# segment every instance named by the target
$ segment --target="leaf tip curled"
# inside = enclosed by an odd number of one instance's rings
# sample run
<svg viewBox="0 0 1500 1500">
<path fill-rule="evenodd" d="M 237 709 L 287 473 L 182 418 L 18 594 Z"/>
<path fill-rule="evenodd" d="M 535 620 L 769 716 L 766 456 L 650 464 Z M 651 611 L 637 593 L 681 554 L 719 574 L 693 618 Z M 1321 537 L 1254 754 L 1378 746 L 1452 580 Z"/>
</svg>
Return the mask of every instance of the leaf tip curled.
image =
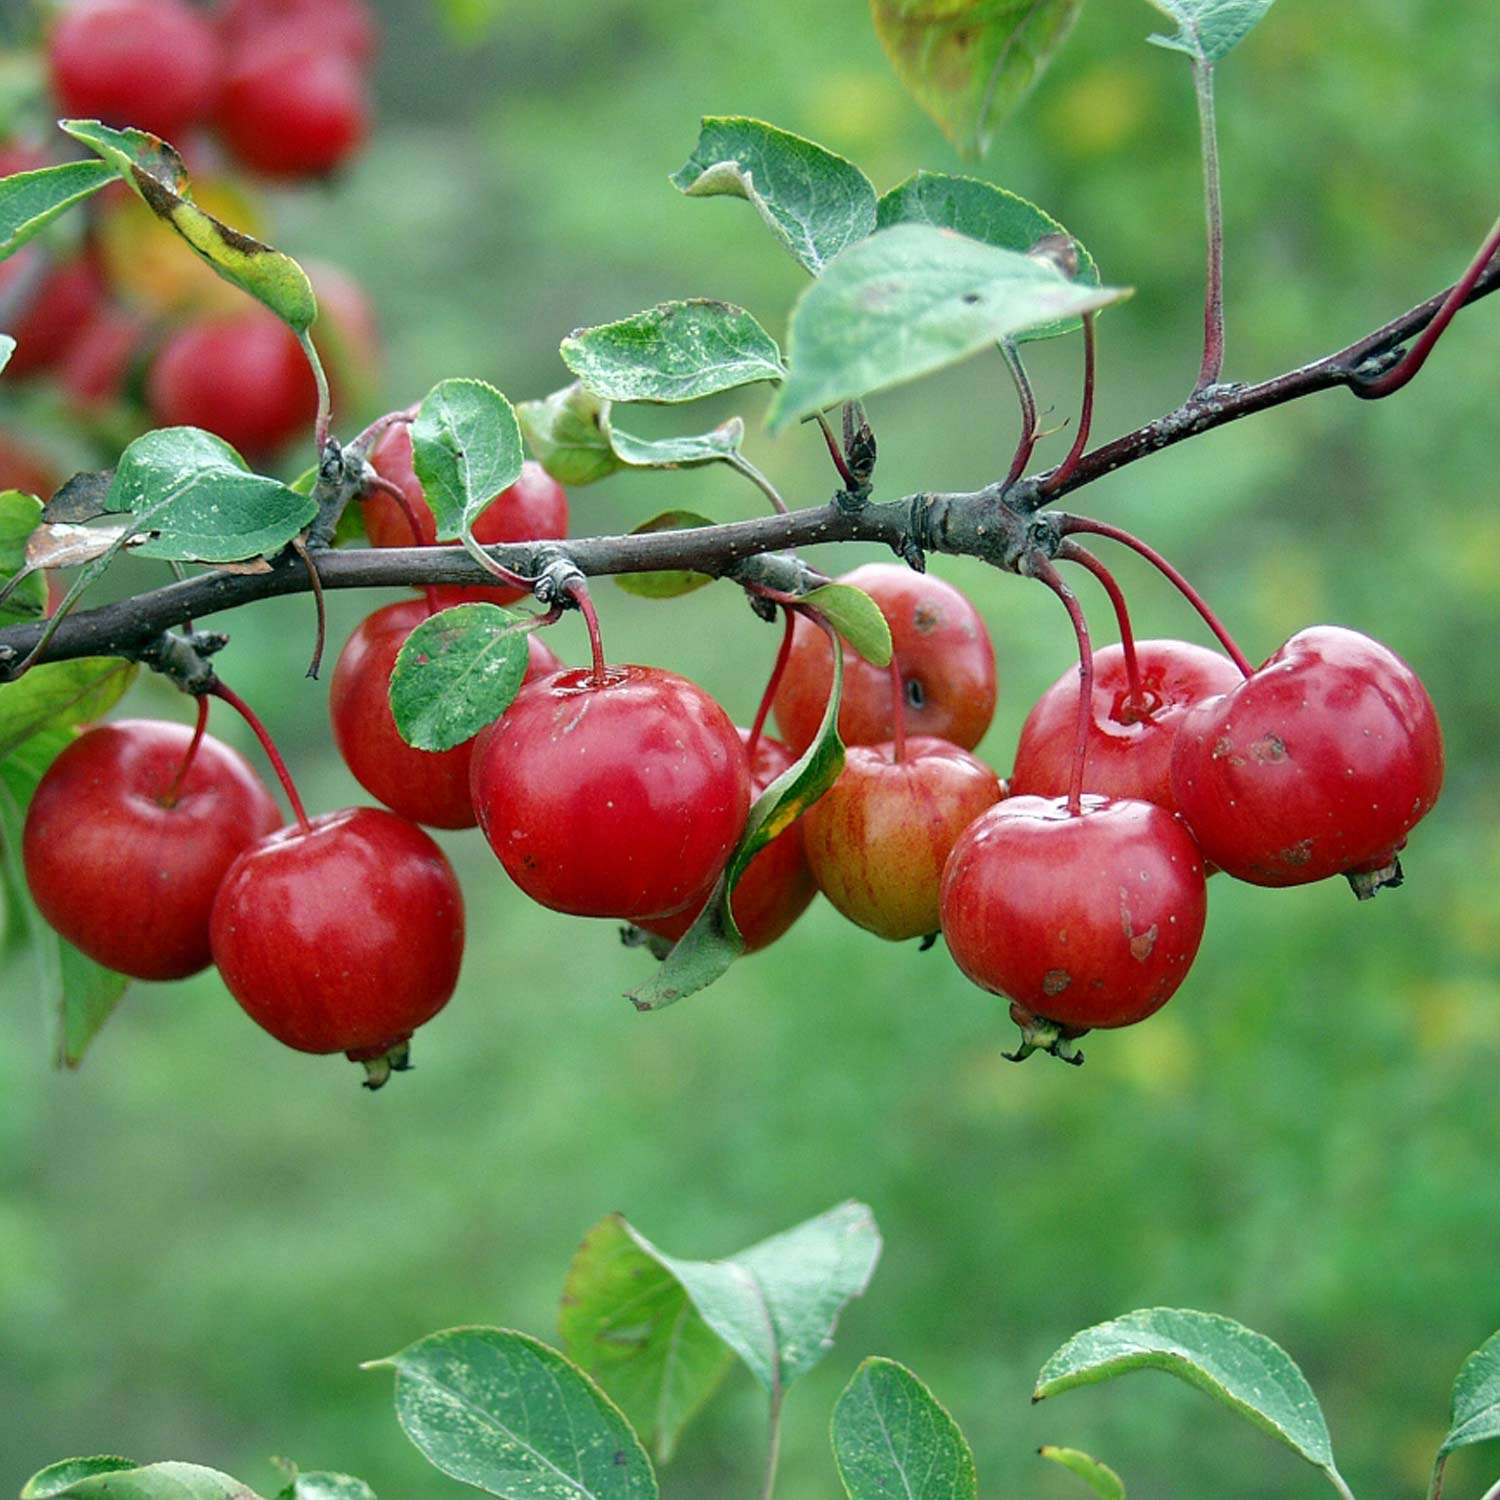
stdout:
<svg viewBox="0 0 1500 1500">
<path fill-rule="evenodd" d="M 388 1368 L 397 1368 L 397 1356 L 393 1355 L 360 1362 L 357 1367 L 360 1371 L 373 1371 Z"/>
</svg>

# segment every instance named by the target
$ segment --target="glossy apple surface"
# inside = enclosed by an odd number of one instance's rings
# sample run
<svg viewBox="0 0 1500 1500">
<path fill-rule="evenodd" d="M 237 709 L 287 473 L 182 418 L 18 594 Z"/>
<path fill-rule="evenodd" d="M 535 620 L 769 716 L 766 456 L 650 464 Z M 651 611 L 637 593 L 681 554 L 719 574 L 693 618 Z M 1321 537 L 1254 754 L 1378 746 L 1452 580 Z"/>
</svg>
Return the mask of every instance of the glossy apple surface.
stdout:
<svg viewBox="0 0 1500 1500">
<path fill-rule="evenodd" d="M 803 848 L 802 821 L 794 821 L 751 859 L 734 890 L 730 906 L 745 943 L 746 954 L 759 951 L 785 934 L 818 893 Z M 782 744 L 761 734 L 750 768 L 752 799 L 757 797 L 794 762 L 792 755 Z M 642 929 L 675 942 L 681 938 L 701 911 L 704 901 L 698 899 L 677 915 L 641 922 Z M 748 739 L 748 730 L 739 730 L 742 742 Z"/>
<path fill-rule="evenodd" d="M 1132 700 L 1122 646 L 1112 645 L 1096 650 L 1084 790 L 1112 798 L 1143 799 L 1173 810 L 1170 770 L 1172 745 L 1184 714 L 1203 699 L 1232 690 L 1244 679 L 1231 660 L 1219 653 L 1183 641 L 1149 639 L 1136 641 L 1137 664 L 1144 704 Z M 1080 679 L 1076 667 L 1064 673 L 1037 701 L 1022 727 L 1010 786 L 1015 795 L 1061 796 L 1069 790 L 1076 736 Z"/>
<path fill-rule="evenodd" d="M 140 979 L 181 979 L 210 963 L 209 919 L 216 892 L 229 866 L 248 844 L 277 827 L 282 817 L 267 790 L 241 755 L 206 734 L 174 801 L 167 800 L 193 735 L 188 726 L 166 722 L 122 719 L 89 729 L 61 753 L 42 778 L 29 806 L 22 843 L 28 883 L 41 914 L 67 941 L 104 966 Z"/>
<path fill-rule="evenodd" d="M 851 746 L 840 779 L 802 818 L 808 862 L 819 887 L 838 910 L 859 925 L 889 940 L 904 940 L 937 932 L 940 919 L 940 888 L 945 863 L 957 838 L 971 822 L 1001 797 L 1000 781 L 995 772 L 968 752 L 939 738 L 920 736 L 907 738 L 905 758 L 897 762 L 893 745 Z"/>
<path fill-rule="evenodd" d="M 400 735 L 390 708 L 389 681 L 398 653 L 412 631 L 430 616 L 424 598 L 386 605 L 362 621 L 351 634 L 336 663 L 330 687 L 329 710 L 335 742 L 347 766 L 363 788 L 391 810 L 415 822 L 444 829 L 472 828 L 476 821 L 470 794 L 470 764 L 477 736 L 449 750 L 432 753 L 411 747 Z M 531 658 L 526 680 L 556 672 L 562 665 L 534 631 L 526 638 Z"/>
<path fill-rule="evenodd" d="M 696 684 L 660 668 L 611 666 L 600 683 L 588 668 L 568 669 L 525 686 L 486 736 L 472 763 L 472 799 L 482 830 L 515 884 L 543 906 L 578 915 L 644 920 L 677 913 L 702 893 L 721 869 L 742 830 L 750 800 L 750 773 L 737 731 L 721 707 Z"/>
<path fill-rule="evenodd" d="M 1127 1026 L 1153 1013 L 1175 993 L 1197 952 L 1206 916 L 1206 888 L 1201 854 L 1182 820 L 1157 804 L 1086 795 L 1081 814 L 1069 814 L 1066 798 L 1011 797 L 981 816 L 955 843 L 942 880 L 942 929 L 953 959 L 972 981 L 1019 1004 L 1029 1014 L 1080 1029 Z"/>
<path fill-rule="evenodd" d="M 463 903 L 457 879 L 441 850 L 422 829 L 384 809 L 361 807 L 329 813 L 312 820 L 309 832 L 289 825 L 250 845 L 229 868 L 212 909 L 212 955 L 230 992 L 250 1017 L 287 1046 L 310 1053 L 346 1052 L 361 1062 L 389 1054 L 446 1004 L 456 986 L 464 943 Z"/>
<path fill-rule="evenodd" d="M 868 592 L 886 615 L 905 688 L 905 725 L 909 734 L 940 737 L 969 750 L 977 745 L 992 721 L 997 695 L 995 657 L 989 634 L 978 612 L 960 591 L 938 578 L 899 565 L 875 563 L 859 567 L 837 580 Z M 787 747 L 799 756 L 816 735 L 832 684 L 832 649 L 822 630 L 803 618 L 796 621 L 792 650 L 772 708 Z M 895 737 L 890 674 L 846 648 L 844 685 L 838 727 L 845 745 L 885 743 Z"/>
<path fill-rule="evenodd" d="M 1298 633 L 1232 691 L 1199 704 L 1182 720 L 1171 760 L 1172 793 L 1208 859 L 1236 878 L 1267 886 L 1298 885 L 1336 874 L 1392 865 L 1411 828 L 1433 807 L 1441 790 L 1444 762 L 1441 732 L 1433 705 L 1417 676 L 1394 652 L 1356 631 L 1320 625 Z"/>
</svg>

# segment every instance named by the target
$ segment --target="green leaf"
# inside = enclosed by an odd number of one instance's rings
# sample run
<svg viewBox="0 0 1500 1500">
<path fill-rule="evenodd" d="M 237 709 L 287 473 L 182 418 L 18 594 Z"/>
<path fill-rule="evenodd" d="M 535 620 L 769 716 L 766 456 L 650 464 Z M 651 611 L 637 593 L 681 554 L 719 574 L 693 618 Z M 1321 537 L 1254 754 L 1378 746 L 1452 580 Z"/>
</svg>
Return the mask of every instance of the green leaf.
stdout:
<svg viewBox="0 0 1500 1500">
<path fill-rule="evenodd" d="M 609 435 L 614 452 L 624 465 L 633 468 L 670 469 L 690 468 L 713 462 L 734 462 L 744 437 L 744 421 L 736 416 L 706 433 L 651 440 L 639 438 L 624 432 L 610 424 Z"/>
<path fill-rule="evenodd" d="M 1122 1480 L 1112 1469 L 1083 1452 L 1069 1448 L 1043 1445 L 1038 1451 L 1044 1457 L 1075 1474 L 1093 1489 L 1100 1500 L 1126 1500 L 1126 1491 Z"/>
<path fill-rule="evenodd" d="M 745 829 L 701 913 L 646 980 L 626 995 L 639 1010 L 660 1010 L 701 990 L 720 978 L 744 951 L 744 940 L 732 913 L 731 902 L 734 889 L 753 856 L 774 839 L 833 785 L 844 767 L 844 747 L 837 733 L 837 718 L 843 683 L 843 652 L 837 636 L 833 642 L 833 677 L 830 697 L 817 733 L 802 756 L 766 788 L 750 809 Z"/>
<path fill-rule="evenodd" d="M 23 742 L 47 729 L 65 729 L 97 719 L 118 701 L 136 676 L 135 664 L 115 657 L 91 657 L 43 664 L 32 668 L 16 681 L 0 685 L 0 761 L 7 759 Z"/>
<path fill-rule="evenodd" d="M 625 592 L 641 597 L 656 599 L 678 597 L 694 591 L 714 581 L 710 575 L 687 570 L 661 570 L 657 571 L 615 575 L 614 582 Z M 631 535 L 712 526 L 711 520 L 691 512 L 674 510 L 662 513 L 632 529 Z"/>
<path fill-rule="evenodd" d="M 777 344 L 746 310 L 728 303 L 701 298 L 662 304 L 617 322 L 576 331 L 561 343 L 561 358 L 589 391 L 608 400 L 667 404 L 692 400 L 751 383 L 780 380 L 786 375 Z"/>
<path fill-rule="evenodd" d="M 37 1495 L 83 1500 L 260 1500 L 254 1492 L 230 1476 L 209 1468 L 181 1462 L 166 1462 L 138 1467 L 95 1468 L 83 1474 L 65 1487 L 36 1491 Z M 30 1493 L 30 1486 L 53 1471 L 44 1470 L 29 1482 L 23 1497 Z M 111 1464 L 112 1460 L 74 1460 L 86 1464 Z"/>
<path fill-rule="evenodd" d="M 216 273 L 266 305 L 300 335 L 306 332 L 317 316 L 316 300 L 309 278 L 294 259 L 208 215 L 192 201 L 190 182 L 181 157 L 169 144 L 141 130 L 114 130 L 95 121 L 66 120 L 59 123 L 66 132 L 97 153 L 141 197 L 161 221 L 171 226 Z"/>
<path fill-rule="evenodd" d="M 806 139 L 747 117 L 704 117 L 698 143 L 687 163 L 669 180 L 687 196 L 733 195 L 749 200 L 780 243 L 814 276 L 842 249 L 870 234 L 875 228 L 875 192 L 867 177 L 849 161 Z"/>
<path fill-rule="evenodd" d="M 1267 13 L 1274 0 L 1151 0 L 1152 4 L 1178 24 L 1179 30 L 1175 36 L 1152 35 L 1148 39 L 1152 44 L 1183 52 L 1201 63 L 1212 64 L 1230 52 Z"/>
<path fill-rule="evenodd" d="M 568 1356 L 602 1385 L 621 1408 L 660 1464 L 670 1460 L 683 1429 L 716 1389 L 734 1359 L 731 1352 L 699 1314 L 685 1287 L 654 1247 L 620 1215 L 612 1213 L 586 1234 L 569 1268 L 562 1301 L 559 1330 Z"/>
<path fill-rule="evenodd" d="M 64 1460 L 48 1466 L 32 1476 L 20 1491 L 20 1500 L 45 1500 L 64 1491 L 76 1481 L 95 1475 L 136 1468 L 134 1460 L 107 1455 Z"/>
<path fill-rule="evenodd" d="M 584 1357 L 612 1369 L 636 1358 L 634 1398 L 656 1390 L 671 1397 L 668 1448 L 682 1426 L 720 1378 L 696 1329 L 698 1319 L 739 1356 L 765 1390 L 784 1389 L 816 1365 L 830 1348 L 838 1318 L 846 1303 L 865 1291 L 881 1252 L 881 1239 L 869 1207 L 851 1200 L 723 1260 L 697 1261 L 669 1257 L 616 1215 L 597 1226 L 598 1245 L 584 1241 L 567 1293 L 582 1292 L 586 1301 L 563 1312 Z M 691 1340 L 688 1366 L 679 1368 L 672 1362 L 679 1356 L 663 1342 L 671 1328 Z M 632 1282 L 649 1293 L 640 1308 L 631 1299 Z M 681 1291 L 660 1282 L 656 1273 L 665 1272 Z M 660 1444 L 665 1430 L 658 1421 L 655 1435 Z"/>
<path fill-rule="evenodd" d="M 1449 1431 L 1437 1452 L 1440 1459 L 1461 1448 L 1500 1436 L 1500 1333 L 1495 1333 L 1464 1361 L 1455 1380 L 1450 1407 Z"/>
<path fill-rule="evenodd" d="M 0 180 L 0 260 L 7 258 L 54 219 L 114 179 L 116 174 L 112 167 L 100 161 L 77 161 L 24 172 Z"/>
<path fill-rule="evenodd" d="M 902 83 L 964 156 L 984 155 L 996 128 L 1032 87 L 1065 39 L 1081 9 L 1083 0 L 941 0 L 871 0 L 876 32 Z"/>
<path fill-rule="evenodd" d="M 773 431 L 798 418 L 953 364 L 1002 339 L 1104 306 L 1130 295 L 1127 289 L 1075 286 L 1047 261 L 992 246 L 929 225 L 905 224 L 882 230 L 843 253 L 800 297 L 792 313 L 788 352 L 791 374 L 774 399 L 768 421 Z"/>
<path fill-rule="evenodd" d="M 278 1493 L 277 1500 L 376 1500 L 376 1494 L 365 1481 L 345 1474 L 326 1471 L 295 1472 L 290 1482 Z"/>
<path fill-rule="evenodd" d="M 1298 1367 L 1276 1343 L 1228 1318 L 1192 1310 L 1151 1309 L 1138 1311 L 1078 1333 L 1048 1360 L 1039 1375 L 1033 1401 L 1139 1369 L 1161 1369 L 1207 1392 L 1266 1433 L 1282 1441 L 1333 1479 L 1337 1474 L 1323 1411 Z"/>
<path fill-rule="evenodd" d="M 468 536 L 474 523 L 489 503 L 520 477 L 523 460 L 520 429 L 509 401 L 496 388 L 478 379 L 448 379 L 435 386 L 424 399 L 411 429 L 415 470 L 435 519 L 439 541 Z"/>
<path fill-rule="evenodd" d="M 950 230 L 983 243 L 1024 254 L 1045 235 L 1069 234 L 1065 227 L 1027 199 L 977 179 L 920 170 L 882 196 L 877 207 L 877 227 L 882 229 L 905 223 L 923 223 Z M 1079 319 L 1069 319 L 1024 330 L 1014 336 L 1019 343 L 1070 333 L 1080 327 Z M 1073 239 L 1080 262 L 1072 280 L 1075 285 L 1099 286 L 1100 276 L 1093 258 L 1081 243 Z"/>
<path fill-rule="evenodd" d="M 609 404 L 576 382 L 542 399 L 522 402 L 515 407 L 518 424 L 533 454 L 551 477 L 566 486 L 586 485 L 619 471 L 623 463 L 613 451 L 608 425 Z"/>
<path fill-rule="evenodd" d="M 972 1452 L 959 1427 L 922 1382 L 905 1367 L 888 1359 L 868 1358 L 859 1367 L 836 1403 L 832 1419 L 832 1442 L 840 1476 L 849 1500 L 977 1500 L 977 1479 Z"/>
<path fill-rule="evenodd" d="M 13 490 L 0 491 L 0 583 L 27 568 L 26 544 L 40 521 L 42 506 L 38 498 Z M 45 608 L 47 593 L 45 578 L 33 570 L 9 593 L 0 609 L 0 625 L 35 619 L 40 616 Z"/>
<path fill-rule="evenodd" d="M 20 854 L 27 806 L 43 773 L 75 737 L 64 713 L 64 722 L 35 732 L 0 758 L 0 851 L 3 855 L 4 893 L 7 918 L 4 956 L 8 964 L 24 964 L 29 971 L 23 987 L 46 997 L 56 1010 L 56 1059 L 59 1067 L 78 1067 L 90 1043 L 113 1012 L 128 984 L 128 979 L 93 962 L 59 937 L 46 923 L 31 898 Z M 20 682 L 26 683 L 36 674 L 68 662 L 34 668 Z"/>
<path fill-rule="evenodd" d="M 500 716 L 515 698 L 530 662 L 526 635 L 532 627 L 525 617 L 489 603 L 466 603 L 445 610 L 421 622 L 406 639 L 397 656 L 390 680 L 391 705 L 397 728 L 407 742 L 422 751 L 445 751 L 465 742 Z"/>
<path fill-rule="evenodd" d="M 806 595 L 803 602 L 819 610 L 858 653 L 875 666 L 888 667 L 892 658 L 893 646 L 889 624 L 877 603 L 866 593 L 850 585 L 833 583 L 815 589 Z"/>
<path fill-rule="evenodd" d="M 522 1333 L 492 1328 L 460 1328 L 430 1335 L 383 1362 L 396 1368 L 395 1407 L 403 1429 L 431 1464 L 451 1477 L 508 1500 L 653 1500 L 659 1493 L 650 1461 L 624 1416 L 583 1373 L 548 1346 Z"/>
<path fill-rule="evenodd" d="M 217 436 L 191 426 L 152 430 L 131 443 L 121 456 L 105 501 L 107 512 L 131 514 L 135 531 L 156 533 L 136 548 L 138 555 L 187 561 L 232 562 L 279 551 L 318 515 L 316 502 L 274 479 L 251 472 L 233 448 Z"/>
</svg>

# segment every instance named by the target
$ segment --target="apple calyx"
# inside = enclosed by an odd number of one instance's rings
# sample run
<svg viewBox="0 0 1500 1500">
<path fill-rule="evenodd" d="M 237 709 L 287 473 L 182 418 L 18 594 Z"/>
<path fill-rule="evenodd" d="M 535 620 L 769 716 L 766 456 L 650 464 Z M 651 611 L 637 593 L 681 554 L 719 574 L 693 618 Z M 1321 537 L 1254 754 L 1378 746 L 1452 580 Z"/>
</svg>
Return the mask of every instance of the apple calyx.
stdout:
<svg viewBox="0 0 1500 1500">
<path fill-rule="evenodd" d="M 1015 1051 L 1001 1054 L 1005 1059 L 1014 1062 L 1024 1062 L 1033 1052 L 1044 1051 L 1071 1065 L 1081 1066 L 1086 1059 L 1076 1043 L 1090 1028 L 1075 1028 L 1031 1013 L 1017 1003 L 1012 1003 L 1010 1010 L 1011 1018 L 1021 1030 L 1021 1041 Z"/>
<path fill-rule="evenodd" d="M 352 1061 L 362 1064 L 367 1074 L 361 1086 L 372 1091 L 382 1088 L 389 1080 L 393 1073 L 410 1071 L 413 1065 L 410 1060 L 411 1041 L 409 1035 L 396 1042 L 380 1048 L 354 1049 L 345 1054 Z"/>
<path fill-rule="evenodd" d="M 1360 869 L 1343 872 L 1357 900 L 1364 901 L 1372 898 L 1381 890 L 1387 888 L 1399 888 L 1404 882 L 1404 874 L 1398 853 L 1392 852 L 1389 857 L 1375 860 Z"/>
</svg>

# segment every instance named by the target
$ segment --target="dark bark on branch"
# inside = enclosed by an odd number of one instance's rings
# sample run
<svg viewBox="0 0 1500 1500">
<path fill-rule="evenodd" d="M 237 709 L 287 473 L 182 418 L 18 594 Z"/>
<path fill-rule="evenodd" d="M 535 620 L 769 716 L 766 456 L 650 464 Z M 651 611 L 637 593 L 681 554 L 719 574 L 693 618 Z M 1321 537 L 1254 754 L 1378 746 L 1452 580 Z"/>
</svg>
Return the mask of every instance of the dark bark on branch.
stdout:
<svg viewBox="0 0 1500 1500">
<path fill-rule="evenodd" d="M 1061 514 L 1038 512 L 1041 506 L 1141 458 L 1234 420 L 1329 388 L 1366 385 L 1394 362 L 1402 345 L 1430 323 L 1447 294 L 1439 294 L 1344 349 L 1262 383 L 1215 386 L 1192 397 L 1178 409 L 1084 455 L 1069 476 L 1044 495 L 1047 473 L 960 494 L 919 494 L 884 504 L 833 504 L 699 529 L 487 548 L 501 565 L 531 577 L 562 558 L 590 576 L 685 568 L 790 594 L 803 590 L 817 579 L 806 565 L 782 554 L 785 549 L 856 540 L 882 543 L 910 561 L 931 550 L 975 556 L 1011 572 L 1031 552 L 1051 558 L 1061 537 Z M 289 550 L 260 575 L 211 571 L 99 608 L 80 611 L 62 622 L 44 653 L 44 661 L 113 654 L 137 656 L 170 627 L 265 598 L 308 590 L 314 584 L 304 563 Z M 463 547 L 356 549 L 315 552 L 317 580 L 326 589 L 433 584 L 483 584 L 489 576 Z M 37 643 L 44 627 L 39 621 L 0 628 L 0 680 L 6 679 Z M 1499 257 L 1477 279 L 1466 305 L 1500 288 Z"/>
</svg>

